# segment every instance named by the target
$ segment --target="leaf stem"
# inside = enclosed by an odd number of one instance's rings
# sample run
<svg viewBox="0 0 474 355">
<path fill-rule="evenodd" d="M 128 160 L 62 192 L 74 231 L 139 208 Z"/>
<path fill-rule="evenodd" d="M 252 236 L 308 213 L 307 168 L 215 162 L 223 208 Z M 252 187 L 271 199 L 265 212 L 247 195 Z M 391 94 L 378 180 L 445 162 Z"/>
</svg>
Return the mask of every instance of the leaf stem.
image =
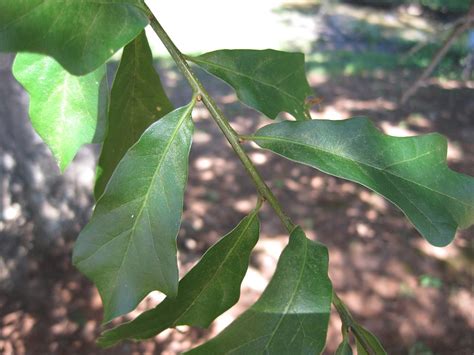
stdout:
<svg viewBox="0 0 474 355">
<path fill-rule="evenodd" d="M 295 226 L 288 216 L 284 213 L 280 204 L 273 193 L 267 185 L 254 165 L 240 144 L 241 140 L 247 140 L 252 138 L 252 136 L 239 136 L 231 126 L 229 122 L 202 84 L 192 71 L 184 56 L 175 45 L 156 18 L 150 9 L 146 7 L 151 26 L 168 51 L 178 67 L 189 83 L 194 92 L 195 96 L 200 98 L 209 111 L 212 117 L 217 124 L 246 169 L 246 170 L 254 182 L 260 195 L 260 201 L 266 200 L 272 207 L 286 229 L 290 234 Z M 333 291 L 333 303 L 337 310 L 344 324 L 349 328 L 353 329 L 352 325 L 355 323 L 350 313 L 340 298 Z M 364 339 L 360 340 L 363 345 Z"/>
<path fill-rule="evenodd" d="M 350 328 L 354 322 L 354 321 L 351 314 L 345 305 L 335 292 L 333 291 L 333 296 L 332 302 L 340 316 L 341 320 L 346 327 Z"/>
<path fill-rule="evenodd" d="M 357 340 L 362 346 L 367 353 L 371 355 L 375 353 L 372 348 L 367 342 L 365 337 L 360 333 L 358 328 L 356 327 L 357 323 L 353 318 L 350 312 L 347 307 L 343 302 L 338 296 L 333 289 L 333 297 L 332 302 L 336 309 L 340 317 L 344 327 L 351 330 Z"/>
<path fill-rule="evenodd" d="M 281 206 L 272 192 L 266 184 L 261 176 L 240 144 L 239 137 L 215 102 L 192 71 L 184 56 L 175 45 L 160 24 L 149 8 L 147 8 L 151 26 L 157 35 L 165 46 L 178 67 L 189 83 L 195 94 L 201 98 L 204 104 L 239 158 L 250 176 L 254 182 L 260 195 L 270 204 L 280 219 L 286 229 L 290 232 L 293 230 L 294 226 L 290 219 L 283 211 Z"/>
<path fill-rule="evenodd" d="M 252 141 L 253 139 L 253 135 L 239 135 L 240 142 L 241 141 L 243 142 L 248 141 Z"/>
</svg>

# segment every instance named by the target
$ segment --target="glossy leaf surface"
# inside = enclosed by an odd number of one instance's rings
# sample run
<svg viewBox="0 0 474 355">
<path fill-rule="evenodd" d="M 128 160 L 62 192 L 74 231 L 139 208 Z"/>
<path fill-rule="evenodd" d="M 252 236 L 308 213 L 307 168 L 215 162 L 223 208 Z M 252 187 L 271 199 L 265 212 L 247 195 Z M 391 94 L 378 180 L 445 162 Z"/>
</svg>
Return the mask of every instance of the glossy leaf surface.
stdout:
<svg viewBox="0 0 474 355">
<path fill-rule="evenodd" d="M 259 300 L 216 337 L 186 354 L 259 354 L 263 353 L 274 354 L 311 354 L 320 353 L 324 348 L 331 304 L 332 287 L 327 274 L 328 268 L 328 255 L 326 247 L 307 239 L 301 228 L 297 227 L 292 233 L 289 243 L 280 257 L 275 274 Z"/>
<path fill-rule="evenodd" d="M 301 122 L 285 122 L 269 125 L 259 130 L 252 139 L 263 148 L 269 149 L 287 158 L 316 168 L 326 173 L 357 182 L 379 193 L 398 206 L 426 239 L 433 245 L 444 246 L 452 241 L 457 228 L 466 228 L 474 223 L 474 178 L 450 170 L 446 164 L 447 140 L 439 134 L 431 134 L 415 137 L 393 137 L 382 134 L 367 118 L 354 118 L 341 121 L 316 120 Z"/>
<path fill-rule="evenodd" d="M 81 77 L 77 77 L 70 74 L 65 70 L 53 58 L 38 54 L 28 53 L 21 53 L 16 56 L 13 68 L 13 74 L 29 94 L 30 98 L 29 114 L 33 126 L 36 131 L 50 148 L 62 172 L 67 167 L 83 144 L 101 142 L 103 138 L 105 127 L 108 92 L 105 77 L 105 65 L 93 72 Z"/>
<path fill-rule="evenodd" d="M 82 75 L 94 70 L 104 63 L 109 57 L 139 34 L 142 29 L 149 23 L 141 0 L 0 0 L 0 51 L 15 52 L 23 51 L 41 53 L 54 57 L 62 66 L 75 75 Z"/>
<path fill-rule="evenodd" d="M 377 338 L 369 331 L 363 327 L 357 324 L 354 324 L 353 327 L 357 328 L 356 344 L 358 355 L 385 355 L 387 354 L 385 350 Z M 362 344 L 362 340 L 366 344 L 368 352 L 366 349 Z"/>
<path fill-rule="evenodd" d="M 74 249 L 73 261 L 76 266 L 95 283 L 99 290 L 105 309 L 104 320 L 109 321 L 113 318 L 131 311 L 150 291 L 158 290 L 172 297 L 177 295 L 178 279 L 176 237 L 179 229 L 183 205 L 183 195 L 187 179 L 188 159 L 193 129 L 191 114 L 194 102 L 186 106 L 175 110 L 150 126 L 119 163 L 108 184 L 103 195 L 98 201 L 91 219 L 79 236 Z"/>
<path fill-rule="evenodd" d="M 186 325 L 208 327 L 213 320 L 228 309 L 238 301 L 240 294 L 240 286 L 247 270 L 251 251 L 254 247 L 259 237 L 259 224 L 257 212 L 253 212 L 239 223 L 237 227 L 225 236 L 207 251 L 197 265 L 190 270 L 179 283 L 177 298 L 167 298 L 155 308 L 145 312 L 131 322 L 126 323 L 106 332 L 99 340 L 99 344 L 103 346 L 110 346 L 124 339 L 144 339 L 152 337 L 166 329 L 180 325 Z"/>
<path fill-rule="evenodd" d="M 98 175 L 94 192 L 97 199 L 102 194 L 107 183 L 115 168 L 128 149 L 134 144 L 149 125 L 173 109 L 172 105 L 165 93 L 158 75 L 153 66 L 153 59 L 144 31 L 137 38 L 126 46 L 123 52 L 121 61 L 113 83 L 111 94 L 108 118 L 108 129 L 99 160 Z"/>
<path fill-rule="evenodd" d="M 268 50 L 220 50 L 211 52 L 195 57 L 187 57 L 210 73 L 225 81 L 235 89 L 239 99 L 244 103 L 258 110 L 273 119 L 281 112 L 288 112 L 298 120 L 303 120 L 310 117 L 304 101 L 312 92 L 306 78 L 304 57 L 303 53 L 292 53 L 266 49 Z"/>
</svg>

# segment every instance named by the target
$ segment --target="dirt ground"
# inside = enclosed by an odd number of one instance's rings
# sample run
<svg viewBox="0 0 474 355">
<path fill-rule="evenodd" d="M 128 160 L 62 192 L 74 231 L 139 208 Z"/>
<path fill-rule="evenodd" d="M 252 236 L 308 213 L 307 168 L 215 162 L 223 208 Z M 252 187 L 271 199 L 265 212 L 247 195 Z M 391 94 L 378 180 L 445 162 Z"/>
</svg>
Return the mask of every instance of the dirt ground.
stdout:
<svg viewBox="0 0 474 355">
<path fill-rule="evenodd" d="M 71 265 L 71 252 L 75 238 L 89 218 L 93 202 L 92 191 L 98 147 L 84 147 L 64 175 L 60 175 L 47 149 L 31 128 L 27 113 L 27 96 L 11 76 L 11 56 L 1 55 L 0 60 L 0 297 L 0 354 L 177 354 L 199 344 L 219 332 L 258 298 L 273 273 L 279 255 L 287 242 L 287 235 L 268 205 L 261 210 L 262 232 L 243 283 L 241 298 L 237 305 L 216 320 L 210 329 L 184 327 L 166 331 L 150 341 L 138 343 L 126 342 L 106 351 L 98 348 L 94 342 L 101 329 L 102 306 L 96 288 Z M 346 303 L 356 319 L 379 337 L 389 354 L 474 354 L 474 227 L 459 232 L 454 242 L 446 248 L 434 248 L 424 241 L 399 210 L 374 193 L 355 184 L 325 175 L 315 170 L 288 161 L 248 144 L 246 149 L 292 219 L 303 227 L 309 237 L 327 244 L 330 254 L 330 276 L 337 292 Z M 308 80 L 323 102 L 311 112 L 315 119 L 341 119 L 362 115 L 371 117 L 378 127 L 388 134 L 404 136 L 438 131 L 449 139 L 448 165 L 454 170 L 474 176 L 474 82 L 460 82 L 434 79 L 404 106 L 399 105 L 399 98 L 420 71 L 400 70 L 387 72 L 374 71 L 369 74 L 351 76 L 311 74 Z M 186 194 L 182 227 L 178 237 L 179 257 L 183 274 L 193 266 L 205 250 L 237 224 L 256 202 L 255 188 L 203 106 L 198 106 L 193 113 L 196 128 L 190 161 L 190 175 Z M 200 72 L 200 76 L 239 133 L 248 134 L 271 121 L 239 103 L 233 91 L 223 83 Z M 177 107 L 187 103 L 191 91 L 175 71 L 157 62 L 170 96 Z M 340 340 L 340 322 L 335 312 L 331 318 L 325 354 L 333 354 Z M 151 294 L 128 319 L 161 301 L 163 296 L 157 292 Z M 329 43 L 341 42 L 343 48 L 353 49 L 354 41 L 333 31 L 328 34 Z"/>
<path fill-rule="evenodd" d="M 248 145 L 249 153 L 291 216 L 306 229 L 309 236 L 326 244 L 330 251 L 330 274 L 336 290 L 346 302 L 357 319 L 378 335 L 390 354 L 403 354 L 427 347 L 437 354 L 472 354 L 473 346 L 473 228 L 459 232 L 455 241 L 445 249 L 431 247 L 418 234 L 398 210 L 367 189 L 298 165 Z M 23 224 L 16 219 L 3 226 L 2 238 L 23 238 L 25 251 L 18 266 L 23 272 L 16 283 L 2 289 L 0 296 L 0 351 L 7 354 L 108 354 L 153 353 L 174 354 L 200 343 L 222 329 L 236 316 L 256 300 L 270 277 L 287 238 L 279 222 L 267 206 L 262 210 L 262 233 L 242 288 L 242 296 L 238 304 L 218 319 L 209 331 L 187 327 L 166 331 L 150 342 L 126 343 L 109 350 L 100 350 L 93 341 L 100 331 L 101 303 L 95 288 L 71 266 L 71 250 L 75 236 L 90 214 L 92 177 L 81 185 L 80 177 L 93 168 L 96 149 L 84 149 L 63 178 L 53 171 L 49 156 L 41 163 L 47 166 L 42 194 L 54 195 L 48 200 L 54 205 L 67 198 L 68 189 L 81 189 L 82 203 L 73 208 L 72 223 L 44 246 L 35 244 L 33 236 L 38 228 L 26 207 Z M 474 90 L 455 82 L 433 82 L 421 91 L 404 107 L 399 106 L 400 88 L 409 83 L 414 73 L 397 72 L 389 74 L 378 73 L 369 76 L 328 78 L 310 76 L 313 87 L 324 100 L 317 111 L 313 112 L 314 118 L 337 119 L 358 115 L 369 115 L 381 129 L 393 136 L 439 131 L 450 141 L 449 165 L 455 170 L 474 176 Z M 203 107 L 198 107 L 193 114 L 197 128 L 191 156 L 190 178 L 186 194 L 183 224 L 178 240 L 182 269 L 187 270 L 196 262 L 203 251 L 234 226 L 255 204 L 255 189 Z M 203 76 L 204 80 L 239 132 L 248 133 L 269 121 L 238 103 L 232 91 L 219 81 Z M 173 72 L 165 72 L 165 81 L 172 89 L 172 98 L 177 105 L 186 103 L 190 92 Z M 339 341 L 339 320 L 334 313 L 330 325 L 326 354 L 333 353 Z M 150 307 L 161 300 L 160 294 L 152 294 L 139 308 Z"/>
</svg>

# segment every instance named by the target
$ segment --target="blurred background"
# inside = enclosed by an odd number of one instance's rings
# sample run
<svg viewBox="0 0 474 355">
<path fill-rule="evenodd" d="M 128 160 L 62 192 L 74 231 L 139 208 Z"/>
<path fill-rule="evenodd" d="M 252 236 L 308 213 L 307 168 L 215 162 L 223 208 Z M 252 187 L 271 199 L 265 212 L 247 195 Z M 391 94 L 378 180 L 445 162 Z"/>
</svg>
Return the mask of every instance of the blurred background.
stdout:
<svg viewBox="0 0 474 355">
<path fill-rule="evenodd" d="M 177 45 L 187 54 L 196 54 L 220 48 L 269 48 L 302 51 L 306 54 L 308 79 L 320 101 L 312 111 L 312 118 L 338 120 L 360 115 L 370 116 L 379 128 L 389 135 L 405 136 L 438 131 L 449 139 L 448 165 L 454 170 L 474 176 L 474 33 L 467 31 L 457 39 L 430 78 L 406 103 L 400 104 L 400 98 L 429 64 L 433 56 L 469 9 L 470 0 L 354 0 L 350 1 L 284 0 L 196 1 L 147 1 Z M 71 265 L 71 252 L 75 238 L 90 216 L 93 203 L 92 190 L 99 146 L 84 146 L 64 175 L 60 175 L 49 151 L 32 129 L 28 117 L 28 97 L 11 75 L 12 55 L 0 54 L 0 354 L 176 354 L 202 342 L 219 332 L 257 299 L 273 273 L 279 254 L 287 242 L 287 236 L 273 212 L 266 206 L 261 210 L 262 233 L 243 284 L 240 302 L 217 320 L 209 330 L 186 327 L 165 331 L 153 340 L 140 343 L 125 343 L 109 350 L 101 350 L 94 343 L 100 329 L 102 307 L 96 288 Z M 295 222 L 303 226 L 309 236 L 326 244 L 330 251 L 330 275 L 336 290 L 358 320 L 378 336 L 390 354 L 474 354 L 474 227 L 460 232 L 452 244 L 445 248 L 435 248 L 426 243 L 399 211 L 379 196 L 364 188 L 282 159 L 249 145 L 248 152 Z M 183 273 L 190 269 L 206 249 L 235 226 L 256 202 L 256 189 L 202 106 L 193 111 L 196 125 L 182 227 L 178 237 L 180 263 Z M 271 121 L 239 103 L 233 91 L 225 84 L 196 69 L 199 76 L 229 117 L 238 133 L 248 134 Z M 177 107 L 188 102 L 191 91 L 154 35 L 150 33 L 156 64 L 171 99 Z M 325 354 L 333 354 L 340 340 L 340 322 L 336 313 L 331 318 Z M 158 303 L 164 297 L 157 292 L 151 294 L 129 318 Z M 118 54 L 108 66 L 112 77 L 117 65 Z"/>
</svg>

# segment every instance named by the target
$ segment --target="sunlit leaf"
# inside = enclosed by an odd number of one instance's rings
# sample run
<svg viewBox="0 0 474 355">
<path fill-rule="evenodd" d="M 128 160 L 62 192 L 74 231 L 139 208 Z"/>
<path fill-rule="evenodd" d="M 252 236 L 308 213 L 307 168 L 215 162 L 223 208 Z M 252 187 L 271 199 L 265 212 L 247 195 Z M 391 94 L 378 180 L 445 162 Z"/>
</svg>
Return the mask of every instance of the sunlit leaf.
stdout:
<svg viewBox="0 0 474 355">
<path fill-rule="evenodd" d="M 258 110 L 273 119 L 281 112 L 288 112 L 298 120 L 309 119 L 309 114 L 304 101 L 312 92 L 305 75 L 305 68 L 304 55 L 300 53 L 292 53 L 266 49 L 268 50 L 220 50 L 193 57 L 187 58 L 200 66 L 210 73 L 225 81 L 235 89 L 239 99 L 244 103 Z"/>
<path fill-rule="evenodd" d="M 108 181 L 119 161 L 130 147 L 135 143 L 146 128 L 152 123 L 172 110 L 173 108 L 161 85 L 160 78 L 153 66 L 153 59 L 144 31 L 137 38 L 125 47 L 120 64 L 112 87 L 108 118 L 108 129 L 99 160 L 98 175 L 94 192 L 97 199 L 102 194 Z"/>
<path fill-rule="evenodd" d="M 53 57 L 65 68 L 70 72 L 77 75 L 85 74 L 94 70 L 102 64 L 118 50 L 134 38 L 149 23 L 141 0 L 0 0 L 0 51 L 15 52 L 22 51 L 42 53 Z"/>
<path fill-rule="evenodd" d="M 269 125 L 259 130 L 253 138 L 261 147 L 269 149 L 289 159 L 309 165 L 329 174 L 357 182 L 379 193 L 398 206 L 426 239 L 435 246 L 443 246 L 451 242 L 454 237 L 457 228 L 466 228 L 474 223 L 474 178 L 450 170 L 446 164 L 447 140 L 439 134 L 430 134 L 414 137 L 393 137 L 382 134 L 367 118 L 354 118 L 341 121 L 316 120 L 301 122 L 285 122 Z"/>
<path fill-rule="evenodd" d="M 126 323 L 106 332 L 99 340 L 99 344 L 103 346 L 110 346 L 124 339 L 144 339 L 152 337 L 166 329 L 180 325 L 188 325 L 204 327 L 208 327 L 213 320 L 228 309 L 238 301 L 240 294 L 240 285 L 248 267 L 250 254 L 258 239 L 259 233 L 259 223 L 256 210 L 241 221 L 238 226 L 207 251 L 197 265 L 186 274 L 179 284 L 177 298 L 167 298 L 155 308 L 142 314 L 133 321 Z"/>
<path fill-rule="evenodd" d="M 301 228 L 297 227 L 291 235 L 289 243 L 280 257 L 275 274 L 259 300 L 216 337 L 186 354 L 259 354 L 263 353 L 274 354 L 318 354 L 323 350 L 326 338 L 332 295 L 332 286 L 327 274 L 328 268 L 328 256 L 326 247 L 307 239 Z"/>
<path fill-rule="evenodd" d="M 355 323 L 352 327 L 357 328 L 353 330 L 356 340 L 356 344 L 358 355 L 385 355 L 387 354 L 385 350 L 377 338 L 369 331 L 363 327 Z"/>
<path fill-rule="evenodd" d="M 191 117 L 194 102 L 168 114 L 147 129 L 136 144 L 128 151 L 118 165 L 109 182 L 103 195 L 98 201 L 91 219 L 79 236 L 74 249 L 73 260 L 74 264 L 97 285 L 105 308 L 104 320 L 109 321 L 115 317 L 131 311 L 150 291 L 159 290 L 173 298 L 177 295 L 178 279 L 176 237 L 179 229 L 183 205 L 183 195 L 187 179 L 188 159 L 193 128 Z"/>
<path fill-rule="evenodd" d="M 23 86 L 29 94 L 30 98 L 29 114 L 33 127 L 50 148 L 62 172 L 67 167 L 83 144 L 102 142 L 105 125 L 108 92 L 105 77 L 105 65 L 93 72 L 81 77 L 77 77 L 70 74 L 65 70 L 52 58 L 38 54 L 26 53 L 20 53 L 16 57 L 13 67 L 13 73 L 15 77 Z"/>
</svg>

